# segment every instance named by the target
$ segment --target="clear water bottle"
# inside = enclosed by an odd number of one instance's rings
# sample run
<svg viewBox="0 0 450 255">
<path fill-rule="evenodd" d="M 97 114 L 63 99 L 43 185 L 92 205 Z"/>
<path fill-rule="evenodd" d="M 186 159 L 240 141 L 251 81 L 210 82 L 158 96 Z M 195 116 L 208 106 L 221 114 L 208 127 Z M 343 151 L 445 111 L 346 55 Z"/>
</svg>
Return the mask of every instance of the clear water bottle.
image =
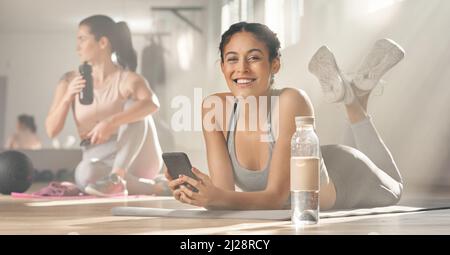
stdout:
<svg viewBox="0 0 450 255">
<path fill-rule="evenodd" d="M 314 129 L 314 116 L 299 116 L 295 118 L 296 124 L 296 131 L 293 136 L 291 142 L 290 182 L 291 194 L 291 207 L 292 213 L 291 217 L 292 221 L 295 225 L 300 225 L 317 224 L 319 219 L 319 207 L 320 167 L 320 149 L 319 140 Z"/>
</svg>

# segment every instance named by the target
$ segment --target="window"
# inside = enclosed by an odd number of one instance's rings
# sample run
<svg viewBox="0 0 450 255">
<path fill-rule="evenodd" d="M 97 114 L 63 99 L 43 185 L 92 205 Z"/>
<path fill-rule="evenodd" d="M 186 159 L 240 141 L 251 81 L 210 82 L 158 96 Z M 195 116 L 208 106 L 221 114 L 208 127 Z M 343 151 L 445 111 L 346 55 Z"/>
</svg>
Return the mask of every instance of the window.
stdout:
<svg viewBox="0 0 450 255">
<path fill-rule="evenodd" d="M 300 38 L 300 32 L 301 18 L 303 15 L 303 0 L 223 0 L 221 18 L 221 32 L 224 32 L 233 24 L 240 21 L 257 22 L 265 24 L 277 34 L 283 48 L 298 42 Z"/>
</svg>

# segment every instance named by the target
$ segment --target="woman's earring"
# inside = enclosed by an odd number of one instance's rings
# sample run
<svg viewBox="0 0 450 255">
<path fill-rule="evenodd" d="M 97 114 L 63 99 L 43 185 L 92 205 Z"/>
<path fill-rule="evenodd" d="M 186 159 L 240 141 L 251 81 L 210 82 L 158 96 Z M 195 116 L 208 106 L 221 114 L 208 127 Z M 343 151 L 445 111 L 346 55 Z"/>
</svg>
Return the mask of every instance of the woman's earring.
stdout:
<svg viewBox="0 0 450 255">
<path fill-rule="evenodd" d="M 274 82 L 274 74 L 272 73 L 270 77 L 270 84 L 271 86 Z"/>
<path fill-rule="evenodd" d="M 118 58 L 116 52 L 113 52 L 111 55 L 111 59 L 113 63 L 118 64 Z"/>
</svg>

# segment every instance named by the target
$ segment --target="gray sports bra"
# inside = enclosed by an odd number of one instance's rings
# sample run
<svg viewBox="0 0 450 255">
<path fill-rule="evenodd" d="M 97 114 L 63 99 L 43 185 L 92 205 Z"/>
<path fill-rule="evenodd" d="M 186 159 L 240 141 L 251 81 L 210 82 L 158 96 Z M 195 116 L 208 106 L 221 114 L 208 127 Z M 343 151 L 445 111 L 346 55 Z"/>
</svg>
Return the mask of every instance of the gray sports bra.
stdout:
<svg viewBox="0 0 450 255">
<path fill-rule="evenodd" d="M 272 153 L 275 142 L 274 136 L 272 132 L 271 121 L 271 111 L 272 113 L 270 102 L 269 105 L 269 110 L 267 114 L 268 124 L 268 129 L 267 140 L 269 144 L 269 158 L 266 165 L 263 169 L 259 170 L 250 170 L 243 167 L 239 164 L 236 153 L 235 146 L 235 133 L 240 111 L 240 105 L 239 100 L 236 100 L 229 125 L 229 130 L 227 134 L 227 147 L 230 158 L 232 165 L 235 182 L 238 187 L 244 191 L 257 191 L 264 190 L 267 184 L 268 176 L 272 155 Z"/>
<path fill-rule="evenodd" d="M 269 143 L 269 158 L 265 167 L 260 170 L 250 170 L 241 166 L 237 158 L 235 147 L 235 133 L 240 110 L 240 101 L 236 99 L 231 116 L 231 118 L 227 135 L 227 148 L 232 166 L 233 173 L 236 185 L 243 191 L 249 192 L 254 191 L 261 191 L 265 189 L 267 185 L 268 177 L 273 150 L 275 142 L 272 126 L 272 106 L 269 99 L 269 110 L 267 114 L 268 126 L 267 142 Z M 321 185 L 329 182 L 329 178 L 327 170 L 322 157 L 321 157 L 320 166 L 320 181 Z M 272 95 L 279 95 L 280 91 L 276 90 L 272 90 Z"/>
</svg>

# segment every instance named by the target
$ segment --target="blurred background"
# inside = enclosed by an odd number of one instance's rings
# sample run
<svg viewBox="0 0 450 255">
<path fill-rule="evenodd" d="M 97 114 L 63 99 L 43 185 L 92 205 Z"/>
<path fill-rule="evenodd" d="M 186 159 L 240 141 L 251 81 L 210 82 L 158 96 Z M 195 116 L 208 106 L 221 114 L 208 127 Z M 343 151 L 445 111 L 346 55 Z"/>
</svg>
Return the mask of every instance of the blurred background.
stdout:
<svg viewBox="0 0 450 255">
<path fill-rule="evenodd" d="M 18 115 L 24 113 L 35 116 L 38 135 L 43 142 L 43 149 L 78 150 L 79 141 L 72 115 L 68 119 L 63 131 L 54 141 L 48 138 L 44 129 L 45 119 L 58 81 L 65 72 L 76 69 L 80 63 L 75 50 L 78 23 L 85 17 L 95 14 L 109 15 L 117 21 L 126 21 L 131 28 L 134 46 L 138 54 L 138 72 L 145 76 L 161 102 L 161 108 L 155 117 L 161 144 L 165 151 L 184 151 L 188 153 L 193 164 L 207 172 L 206 156 L 200 124 L 192 121 L 190 130 L 174 130 L 171 124 L 172 115 L 180 109 L 170 104 L 175 96 L 184 96 L 190 99 L 192 117 L 199 116 L 202 97 L 212 93 L 228 90 L 220 70 L 220 59 L 218 49 L 221 34 L 232 24 L 241 20 L 264 23 L 277 33 L 282 43 L 282 70 L 275 78 L 277 87 L 294 87 L 303 89 L 310 95 L 316 111 L 317 128 L 322 144 L 340 143 L 345 123 L 344 107 L 324 103 L 317 80 L 307 71 L 307 64 L 314 53 L 321 45 L 327 45 L 334 53 L 341 68 L 348 73 L 354 72 L 377 39 L 392 38 L 406 50 L 406 58 L 386 75 L 370 100 L 369 110 L 378 129 L 393 155 L 406 181 L 405 192 L 423 192 L 448 188 L 450 181 L 450 52 L 450 1 L 445 0 L 77 0 L 0 0 L 0 145 L 4 144 L 8 136 L 14 132 Z M 39 156 L 36 160 L 49 163 L 56 158 Z"/>
</svg>

